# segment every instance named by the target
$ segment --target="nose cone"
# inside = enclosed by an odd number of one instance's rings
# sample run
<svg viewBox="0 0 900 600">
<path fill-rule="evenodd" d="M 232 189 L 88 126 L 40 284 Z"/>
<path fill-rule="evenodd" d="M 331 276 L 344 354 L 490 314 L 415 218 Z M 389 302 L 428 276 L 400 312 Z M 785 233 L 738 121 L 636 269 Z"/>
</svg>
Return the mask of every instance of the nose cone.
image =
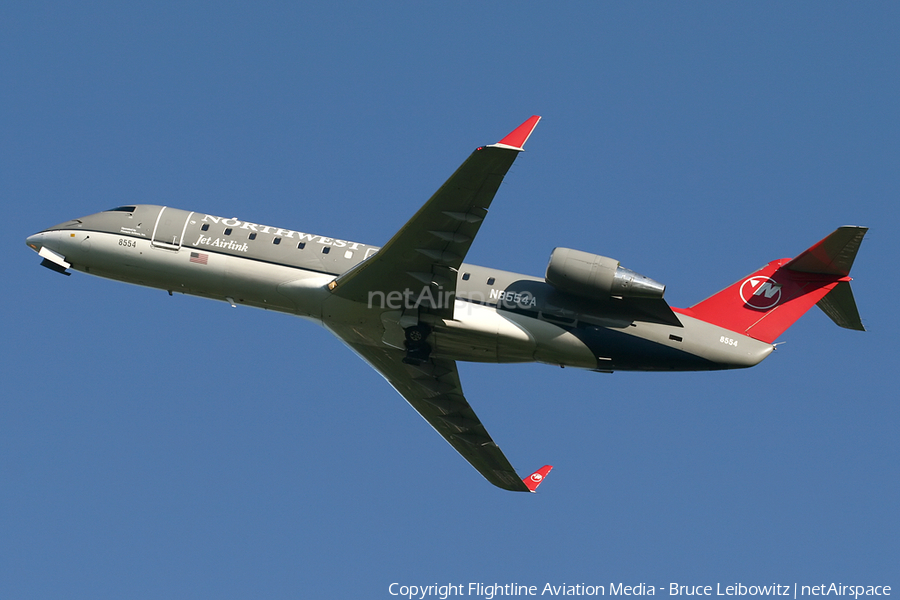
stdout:
<svg viewBox="0 0 900 600">
<path fill-rule="evenodd" d="M 44 240 L 45 234 L 42 232 L 29 236 L 26 240 L 26 244 L 32 249 L 39 253 L 44 244 Z"/>
</svg>

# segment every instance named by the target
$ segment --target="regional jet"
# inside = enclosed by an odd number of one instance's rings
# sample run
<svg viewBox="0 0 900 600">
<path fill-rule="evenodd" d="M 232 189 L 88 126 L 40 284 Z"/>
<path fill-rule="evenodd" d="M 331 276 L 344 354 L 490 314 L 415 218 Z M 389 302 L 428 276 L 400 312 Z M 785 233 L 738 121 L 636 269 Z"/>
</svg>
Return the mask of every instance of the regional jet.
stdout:
<svg viewBox="0 0 900 600">
<path fill-rule="evenodd" d="M 27 237 L 27 245 L 40 255 L 44 267 L 67 276 L 73 270 L 143 286 L 292 314 L 321 323 L 380 374 L 420 415 L 490 483 L 510 491 L 534 491 L 552 468 L 548 465 L 521 479 L 487 431 L 463 393 L 457 361 L 504 363 L 534 362 L 599 371 L 695 371 L 743 368 L 756 365 L 773 351 L 776 338 L 815 304 L 839 326 L 863 331 L 848 275 L 867 228 L 843 226 L 794 258 L 775 260 L 690 308 L 671 308 L 664 299 L 665 285 L 625 268 L 614 259 L 564 247 L 553 250 L 543 278 L 463 263 L 502 180 L 541 118 L 534 115 L 497 143 L 477 148 L 407 223 L 381 248 L 357 242 L 164 206 L 127 205 L 68 221 Z"/>
</svg>

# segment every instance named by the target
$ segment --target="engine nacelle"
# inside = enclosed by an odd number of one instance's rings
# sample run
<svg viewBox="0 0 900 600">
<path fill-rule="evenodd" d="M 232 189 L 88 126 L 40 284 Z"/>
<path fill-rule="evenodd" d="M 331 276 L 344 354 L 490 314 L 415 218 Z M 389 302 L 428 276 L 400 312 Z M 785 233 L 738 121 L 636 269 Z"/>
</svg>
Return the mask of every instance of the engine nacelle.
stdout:
<svg viewBox="0 0 900 600">
<path fill-rule="evenodd" d="M 591 299 L 605 300 L 611 297 L 640 298 L 663 298 L 665 286 L 653 280 L 621 266 L 617 260 L 576 250 L 565 248 L 556 248 L 551 255 L 545 277 L 546 282 L 561 291 Z"/>
</svg>

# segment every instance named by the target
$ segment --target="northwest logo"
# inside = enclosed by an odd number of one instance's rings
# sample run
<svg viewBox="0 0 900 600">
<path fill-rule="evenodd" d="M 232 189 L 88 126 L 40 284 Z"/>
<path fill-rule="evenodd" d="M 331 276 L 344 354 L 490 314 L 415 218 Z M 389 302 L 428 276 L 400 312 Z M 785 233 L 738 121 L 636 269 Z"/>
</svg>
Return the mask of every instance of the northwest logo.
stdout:
<svg viewBox="0 0 900 600">
<path fill-rule="evenodd" d="M 780 301 L 782 297 L 782 286 L 771 278 L 762 276 L 755 276 L 749 278 L 742 283 L 740 289 L 740 295 L 742 300 L 748 307 L 759 310 L 767 310 L 776 306 Z"/>
<path fill-rule="evenodd" d="M 543 476 L 539 473 L 535 473 L 530 476 L 531 480 L 535 482 L 540 482 L 543 478 Z"/>
</svg>

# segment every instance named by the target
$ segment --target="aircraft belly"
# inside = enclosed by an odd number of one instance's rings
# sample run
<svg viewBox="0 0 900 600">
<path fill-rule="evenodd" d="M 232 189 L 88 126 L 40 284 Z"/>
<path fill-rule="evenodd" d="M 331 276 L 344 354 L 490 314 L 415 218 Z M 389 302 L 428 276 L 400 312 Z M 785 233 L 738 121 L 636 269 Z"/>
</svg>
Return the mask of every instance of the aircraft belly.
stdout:
<svg viewBox="0 0 900 600">
<path fill-rule="evenodd" d="M 557 325 L 518 313 L 505 313 L 506 318 L 514 322 L 527 331 L 536 342 L 533 357 L 535 361 L 548 364 L 581 368 L 594 369 L 597 365 L 597 360 L 590 348 L 569 331 Z"/>
<path fill-rule="evenodd" d="M 279 289 L 281 285 L 297 280 L 302 271 L 289 267 L 226 255 L 219 255 L 225 265 L 225 275 L 223 289 L 224 295 L 238 303 L 261 308 L 297 314 L 297 303 L 287 295 L 281 293 Z"/>
<path fill-rule="evenodd" d="M 434 354 L 442 358 L 475 362 L 499 362 L 503 363 L 526 362 L 533 362 L 536 342 L 528 330 L 491 307 L 457 300 L 454 309 L 454 319 L 445 320 L 435 328 L 432 345 Z"/>
<path fill-rule="evenodd" d="M 504 311 L 471 302 L 456 301 L 453 321 L 446 321 L 434 331 L 434 352 L 441 357 L 464 361 L 510 363 L 537 362 L 582 368 L 596 368 L 596 360 L 591 351 L 582 341 L 569 332 L 555 325 L 518 313 Z"/>
<path fill-rule="evenodd" d="M 682 317 L 683 327 L 679 328 L 666 325 L 640 322 L 627 327 L 617 328 L 583 324 L 572 332 L 596 353 L 598 370 L 682 371 L 717 370 L 750 367 L 763 360 L 774 348 L 770 345 L 693 319 Z"/>
<path fill-rule="evenodd" d="M 683 325 L 685 349 L 693 354 L 704 357 L 711 361 L 725 365 L 729 368 L 742 368 L 754 366 L 763 360 L 774 350 L 774 346 L 770 344 L 685 315 L 678 315 Z"/>
<path fill-rule="evenodd" d="M 286 298 L 293 304 L 295 315 L 321 320 L 323 303 L 330 294 L 325 286 L 334 279 L 333 275 L 293 269 L 293 279 L 277 284 L 277 290 L 280 295 Z"/>
</svg>

